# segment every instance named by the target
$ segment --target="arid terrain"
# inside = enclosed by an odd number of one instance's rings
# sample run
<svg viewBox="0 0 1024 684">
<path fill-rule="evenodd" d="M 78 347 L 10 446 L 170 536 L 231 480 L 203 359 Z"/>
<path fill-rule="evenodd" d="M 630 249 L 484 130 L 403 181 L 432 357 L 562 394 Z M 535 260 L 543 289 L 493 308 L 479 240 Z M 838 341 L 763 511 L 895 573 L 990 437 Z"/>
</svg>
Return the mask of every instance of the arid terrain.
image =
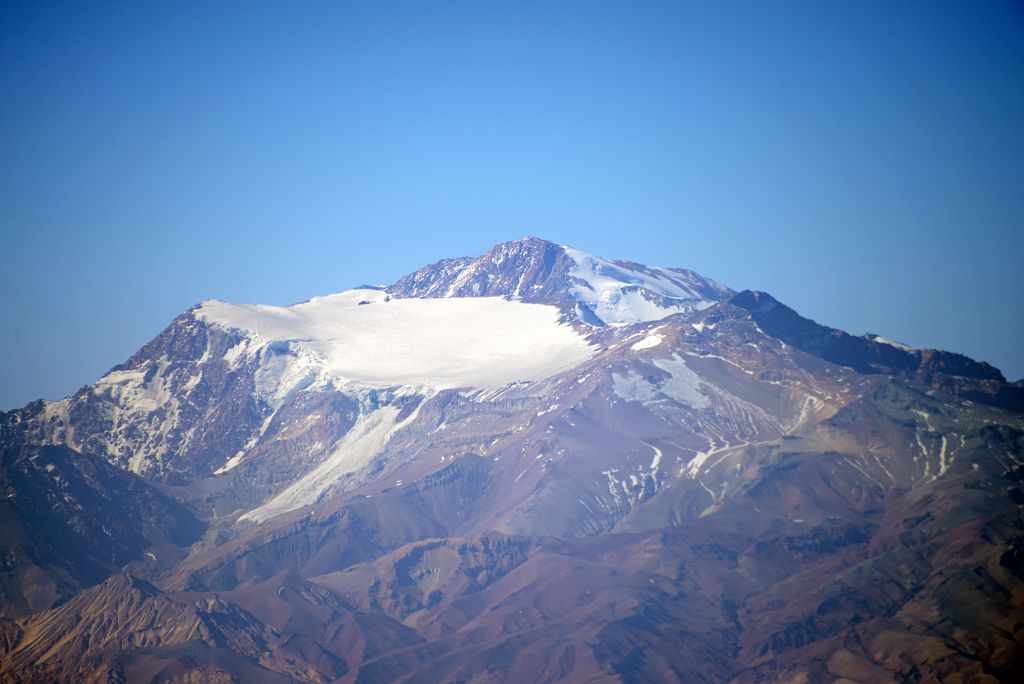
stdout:
<svg viewBox="0 0 1024 684">
<path fill-rule="evenodd" d="M 135 355 L 71 397 L 0 414 L 0 682 L 203 682 L 1017 682 L 1024 681 L 1024 390 L 988 365 L 954 353 L 910 348 L 874 335 L 858 336 L 818 325 L 762 292 L 736 292 L 690 271 L 606 260 L 534 238 L 499 244 L 482 257 L 442 260 L 385 287 L 355 289 L 286 307 L 204 302 L 183 313 Z"/>
</svg>

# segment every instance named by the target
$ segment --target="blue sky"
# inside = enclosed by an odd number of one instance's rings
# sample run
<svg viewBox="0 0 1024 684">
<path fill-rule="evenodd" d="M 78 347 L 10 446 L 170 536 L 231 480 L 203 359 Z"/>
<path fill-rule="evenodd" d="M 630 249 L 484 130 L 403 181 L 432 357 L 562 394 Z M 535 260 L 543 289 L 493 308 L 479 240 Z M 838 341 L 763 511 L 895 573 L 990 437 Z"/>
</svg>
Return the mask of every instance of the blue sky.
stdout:
<svg viewBox="0 0 1024 684">
<path fill-rule="evenodd" d="M 994 364 L 1013 379 L 1024 373 L 1024 5 L 992 2 L 667 2 L 3 3 L 0 7 L 0 283 L 4 291 L 0 363 L 0 410 L 68 394 L 122 361 L 190 305 L 207 298 L 283 304 L 369 282 L 387 282 L 438 258 L 481 253 L 494 243 L 530 233 L 611 258 L 692 268 L 734 287 L 766 290 L 810 318 L 856 333 L 873 332 L 918 346 L 951 349 Z"/>
</svg>

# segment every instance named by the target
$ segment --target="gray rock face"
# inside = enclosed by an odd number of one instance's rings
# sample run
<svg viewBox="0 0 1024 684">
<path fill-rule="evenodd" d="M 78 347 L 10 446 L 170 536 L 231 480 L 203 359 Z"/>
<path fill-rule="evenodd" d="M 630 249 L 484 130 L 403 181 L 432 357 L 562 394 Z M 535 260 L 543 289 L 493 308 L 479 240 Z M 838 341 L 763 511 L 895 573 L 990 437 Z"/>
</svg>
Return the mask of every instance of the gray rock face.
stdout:
<svg viewBox="0 0 1024 684">
<path fill-rule="evenodd" d="M 41 446 L 29 443 L 10 444 L 19 438 L 6 433 L 7 444 L 0 459 L 0 529 L 4 555 L 0 576 L 0 615 L 14 616 L 44 609 L 67 598 L 86 585 L 95 584 L 128 563 L 143 559 L 147 550 L 185 547 L 198 539 L 204 526 L 187 507 L 140 478 L 94 456 L 75 452 L 64 446 Z"/>
<path fill-rule="evenodd" d="M 233 368 L 225 361 L 225 354 L 242 339 L 236 332 L 218 329 L 197 320 L 192 312 L 186 312 L 129 360 L 111 370 L 101 380 L 63 401 L 46 403 L 30 429 L 34 440 L 44 443 L 64 444 L 78 451 L 97 455 L 117 466 L 160 481 L 181 482 L 210 473 L 223 450 L 240 449 L 262 422 L 261 408 L 254 395 L 254 365 L 243 363 Z"/>
<path fill-rule="evenodd" d="M 421 269 L 401 279 L 386 289 L 389 293 L 404 297 L 456 297 L 519 296 L 536 300 L 552 300 L 571 299 L 571 270 L 575 264 L 561 246 L 535 238 L 526 239 L 497 245 L 486 254 L 477 258 L 464 257 L 455 259 L 447 259 Z"/>
<path fill-rule="evenodd" d="M 3 415 L 4 475 L 12 483 L 40 450 L 59 450 L 63 469 L 103 469 L 126 478 L 124 510 L 87 496 L 53 512 L 55 523 L 86 531 L 125 515 L 146 521 L 136 533 L 82 536 L 113 559 L 86 572 L 51 550 L 32 561 L 41 572 L 63 577 L 65 590 L 26 600 L 36 577 L 12 565 L 5 614 L 21 617 L 0 630 L 20 669 L 70 676 L 74 655 L 34 636 L 57 615 L 37 612 L 122 566 L 151 583 L 139 590 L 138 611 L 216 596 L 232 605 L 213 612 L 239 632 L 226 641 L 203 637 L 200 654 L 173 640 L 157 646 L 129 633 L 101 661 L 128 679 L 160 662 L 183 676 L 274 676 L 321 681 L 457 680 L 766 681 L 799 679 L 1013 681 L 1024 659 L 1021 551 L 1024 546 L 1024 423 L 1011 386 L 992 367 L 946 352 L 912 350 L 818 326 L 761 293 L 738 293 L 688 271 L 605 260 L 533 238 L 499 245 L 481 257 L 446 260 L 418 271 L 347 309 L 236 307 L 229 326 L 203 305 L 184 314 L 135 356 L 74 396 Z M 498 385 L 460 386 L 423 380 L 383 384 L 355 378 L 335 361 L 347 333 L 338 322 L 302 319 L 325 310 L 419 334 L 402 323 L 400 302 L 463 297 L 504 297 L 488 316 L 538 305 L 554 307 L 542 340 L 583 339 L 588 351 L 548 374 Z M 487 363 L 488 330 L 461 325 L 457 363 Z M 13 501 L 49 501 L 64 491 L 33 464 L 32 488 L 13 486 Z M 111 591 L 89 594 L 87 612 L 119 615 L 126 610 Z M 39 538 L 24 512 L 4 520 L 6 540 Z M 186 535 L 188 514 L 202 520 L 202 538 Z M 82 491 L 106 489 L 85 477 Z M 324 335 L 315 341 L 289 331 Z"/>
</svg>

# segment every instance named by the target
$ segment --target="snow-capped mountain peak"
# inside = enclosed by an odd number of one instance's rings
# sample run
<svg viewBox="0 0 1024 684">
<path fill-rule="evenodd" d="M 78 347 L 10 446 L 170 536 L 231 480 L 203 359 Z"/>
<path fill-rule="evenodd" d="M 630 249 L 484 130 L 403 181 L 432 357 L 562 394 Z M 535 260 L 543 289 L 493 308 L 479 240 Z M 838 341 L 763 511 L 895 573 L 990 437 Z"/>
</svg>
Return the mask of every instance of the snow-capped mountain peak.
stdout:
<svg viewBox="0 0 1024 684">
<path fill-rule="evenodd" d="M 419 270 L 401 279 L 387 290 L 397 297 L 435 298 L 501 296 L 541 302 L 566 301 L 575 303 L 576 318 L 591 325 L 617 325 L 657 320 L 676 313 L 703 309 L 733 294 L 729 288 L 687 269 L 650 267 L 631 262 L 604 259 L 569 247 L 533 237 L 498 244 L 482 256 L 443 260 Z"/>
<path fill-rule="evenodd" d="M 574 265 L 568 273 L 574 285 L 571 289 L 572 296 L 587 306 L 602 321 L 609 324 L 625 324 L 658 320 L 672 314 L 704 309 L 733 293 L 727 287 L 688 270 L 651 267 L 624 261 L 612 261 L 590 255 L 566 246 L 560 246 Z"/>
<path fill-rule="evenodd" d="M 856 336 L 817 324 L 761 291 L 736 293 L 688 271 L 604 259 L 531 237 L 498 245 L 480 257 L 448 260 L 417 271 L 390 288 L 364 287 L 284 307 L 207 301 L 183 313 L 135 355 L 71 397 L 0 414 L 0 518 L 7 522 L 0 587 L 0 680 L 86 681 L 97 672 L 147 682 L 156 671 L 201 681 L 587 680 L 616 674 L 629 681 L 746 681 L 868 674 L 913 667 L 940 682 L 991 671 L 1013 682 L 1023 649 L 988 625 L 1021 623 L 1022 607 L 1006 600 L 1020 584 L 1024 390 L 984 363 L 934 349 L 911 349 L 874 335 Z"/>
</svg>

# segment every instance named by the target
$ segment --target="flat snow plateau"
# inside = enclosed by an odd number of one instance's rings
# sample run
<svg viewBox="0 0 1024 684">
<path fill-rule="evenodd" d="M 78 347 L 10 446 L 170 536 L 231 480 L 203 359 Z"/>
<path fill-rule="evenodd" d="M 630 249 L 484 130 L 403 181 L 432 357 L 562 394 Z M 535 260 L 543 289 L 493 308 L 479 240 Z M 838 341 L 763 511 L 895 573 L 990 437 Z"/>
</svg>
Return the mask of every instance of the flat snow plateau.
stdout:
<svg viewBox="0 0 1024 684">
<path fill-rule="evenodd" d="M 351 290 L 286 307 L 234 304 L 218 301 L 205 301 L 195 313 L 201 320 L 227 328 L 245 330 L 259 347 L 277 343 L 290 343 L 315 355 L 328 373 L 344 381 L 372 387 L 392 387 L 398 385 L 421 385 L 442 389 L 464 387 L 499 388 L 515 381 L 537 381 L 573 367 L 589 358 L 596 350 L 570 326 L 559 322 L 559 311 L 554 307 L 495 298 L 399 299 L 377 290 Z"/>
</svg>

